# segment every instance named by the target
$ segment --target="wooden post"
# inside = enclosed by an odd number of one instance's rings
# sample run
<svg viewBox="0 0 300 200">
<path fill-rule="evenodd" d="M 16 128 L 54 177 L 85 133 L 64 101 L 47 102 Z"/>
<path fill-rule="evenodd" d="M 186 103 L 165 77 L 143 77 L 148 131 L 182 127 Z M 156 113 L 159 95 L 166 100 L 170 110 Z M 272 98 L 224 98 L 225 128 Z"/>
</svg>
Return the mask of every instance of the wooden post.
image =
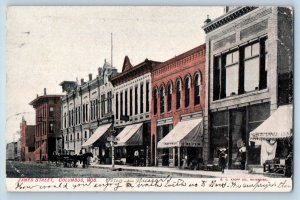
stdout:
<svg viewBox="0 0 300 200">
<path fill-rule="evenodd" d="M 180 147 L 178 147 L 178 168 L 180 168 Z"/>
</svg>

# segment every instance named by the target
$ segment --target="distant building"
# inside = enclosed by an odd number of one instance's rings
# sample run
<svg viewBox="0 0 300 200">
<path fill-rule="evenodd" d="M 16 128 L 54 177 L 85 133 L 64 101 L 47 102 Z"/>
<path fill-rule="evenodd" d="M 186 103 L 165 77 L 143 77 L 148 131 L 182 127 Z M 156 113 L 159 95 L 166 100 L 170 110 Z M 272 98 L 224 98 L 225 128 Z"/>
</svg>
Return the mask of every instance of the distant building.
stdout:
<svg viewBox="0 0 300 200">
<path fill-rule="evenodd" d="M 55 153 L 61 151 L 60 147 L 62 140 L 60 132 L 61 122 L 61 95 L 46 95 L 46 89 L 44 89 L 44 95 L 38 96 L 32 101 L 30 103 L 34 108 L 36 112 L 35 140 L 35 144 L 34 159 L 39 160 L 45 161 L 52 158 L 50 157 Z"/>
<path fill-rule="evenodd" d="M 21 138 L 20 136 L 21 148 L 21 161 L 32 161 L 34 160 L 35 142 L 35 125 L 27 125 L 27 123 L 23 117 L 20 126 L 20 130 Z"/>
<path fill-rule="evenodd" d="M 93 153 L 96 160 L 97 156 L 105 163 L 111 163 L 111 153 L 110 148 L 106 146 L 108 136 L 109 136 L 113 121 L 112 116 L 112 109 L 113 87 L 109 79 L 112 76 L 117 73 L 117 69 L 111 66 L 111 64 L 105 61 L 103 67 L 98 67 L 98 76 L 94 79 L 92 78 L 92 74 L 89 74 L 89 78 L 86 83 L 83 78 L 80 83 L 73 81 L 64 81 L 60 84 L 63 90 L 66 94 L 62 99 L 62 114 L 61 129 L 63 137 L 63 148 L 69 153 L 81 154 L 83 149 Z"/>
<path fill-rule="evenodd" d="M 249 133 L 261 124 L 281 105 L 292 103 L 293 93 L 293 14 L 291 9 L 279 7 L 239 7 L 228 8 L 225 14 L 216 19 L 208 22 L 202 27 L 206 33 L 206 70 L 207 74 L 206 83 L 206 102 L 208 102 L 208 111 L 205 117 L 209 118 L 210 123 L 208 128 L 210 137 L 206 151 L 208 157 L 212 160 L 217 157 L 220 148 L 226 148 L 228 155 L 228 168 L 240 168 L 241 164 L 238 157 L 241 146 L 245 145 L 247 150 L 247 165 L 255 165 L 260 164 L 261 150 L 260 146 L 254 142 L 249 140 Z"/>
<path fill-rule="evenodd" d="M 116 138 L 117 142 L 116 147 L 116 157 L 127 163 L 134 163 L 134 152 L 139 151 L 139 157 L 145 161 L 146 158 L 150 158 L 150 145 L 151 127 L 150 123 L 151 117 L 151 71 L 153 67 L 160 63 L 153 61 L 147 59 L 139 64 L 133 66 L 127 56 L 126 56 L 123 63 L 122 72 L 111 78 L 111 81 L 114 87 L 113 94 L 114 97 L 113 102 L 114 108 L 113 106 L 116 133 L 117 137 Z"/>
<path fill-rule="evenodd" d="M 203 140 L 204 134 L 203 124 L 208 122 L 203 119 L 204 114 L 205 102 L 205 43 L 184 53 L 168 60 L 154 67 L 151 74 L 152 91 L 151 130 L 151 140 L 152 164 L 159 166 L 165 166 L 178 167 L 182 166 L 182 161 L 186 156 L 189 163 L 194 160 L 203 158 L 203 150 L 204 144 Z"/>
<path fill-rule="evenodd" d="M 19 161 L 20 159 L 20 140 L 16 141 L 18 142 L 12 142 L 7 144 L 6 147 L 6 159 L 9 160 L 15 160 Z"/>
</svg>

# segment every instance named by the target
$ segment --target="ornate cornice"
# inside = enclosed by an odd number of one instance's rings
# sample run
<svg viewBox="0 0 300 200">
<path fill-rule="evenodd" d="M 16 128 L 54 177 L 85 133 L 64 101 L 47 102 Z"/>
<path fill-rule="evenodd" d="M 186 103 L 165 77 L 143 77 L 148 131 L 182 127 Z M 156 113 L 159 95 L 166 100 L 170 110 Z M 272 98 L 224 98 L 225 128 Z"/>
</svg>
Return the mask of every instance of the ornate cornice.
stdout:
<svg viewBox="0 0 300 200">
<path fill-rule="evenodd" d="M 252 7 L 246 6 L 244 7 L 239 7 L 229 12 L 214 20 L 208 23 L 202 27 L 206 34 L 230 22 L 250 12 L 259 7 Z"/>
</svg>

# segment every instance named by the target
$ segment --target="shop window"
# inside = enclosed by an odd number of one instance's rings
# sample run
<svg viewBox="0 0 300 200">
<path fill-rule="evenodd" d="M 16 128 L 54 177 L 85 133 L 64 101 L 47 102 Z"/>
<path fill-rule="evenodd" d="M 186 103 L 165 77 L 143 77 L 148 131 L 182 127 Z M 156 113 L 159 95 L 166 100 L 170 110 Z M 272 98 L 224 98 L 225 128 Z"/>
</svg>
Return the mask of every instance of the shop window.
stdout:
<svg viewBox="0 0 300 200">
<path fill-rule="evenodd" d="M 118 111 L 119 107 L 119 100 L 118 96 L 119 96 L 117 92 L 116 97 L 116 102 L 115 107 L 116 119 L 120 118 L 119 117 L 119 109 Z"/>
<path fill-rule="evenodd" d="M 190 94 L 191 82 L 189 77 L 188 76 L 185 80 L 185 107 L 188 107 L 190 104 Z"/>
<path fill-rule="evenodd" d="M 181 106 L 181 90 L 182 90 L 181 86 L 181 82 L 182 81 L 178 80 L 176 82 L 176 109 L 179 109 Z"/>
<path fill-rule="evenodd" d="M 153 94 L 154 108 L 154 115 L 158 114 L 157 113 L 157 89 L 154 89 Z"/>
<path fill-rule="evenodd" d="M 194 104 L 196 105 L 200 104 L 200 75 L 198 74 L 195 75 L 194 86 Z"/>
<path fill-rule="evenodd" d="M 167 93 L 167 110 L 170 111 L 171 111 L 172 107 L 172 86 L 171 82 L 168 86 Z"/>
<path fill-rule="evenodd" d="M 163 85 L 160 89 L 160 113 L 164 113 L 165 107 L 165 99 L 164 101 L 165 97 L 165 93 Z"/>
<path fill-rule="evenodd" d="M 143 113 L 144 112 L 143 108 L 144 104 L 144 91 L 143 90 L 144 86 L 142 83 L 140 86 L 140 113 Z"/>
</svg>

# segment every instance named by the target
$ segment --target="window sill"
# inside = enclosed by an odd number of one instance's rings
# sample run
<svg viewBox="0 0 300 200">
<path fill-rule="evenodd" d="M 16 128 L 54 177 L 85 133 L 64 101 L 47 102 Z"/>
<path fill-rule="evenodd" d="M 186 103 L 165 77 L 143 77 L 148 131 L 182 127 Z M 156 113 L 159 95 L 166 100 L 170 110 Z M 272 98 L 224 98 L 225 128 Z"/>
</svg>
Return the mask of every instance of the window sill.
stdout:
<svg viewBox="0 0 300 200">
<path fill-rule="evenodd" d="M 261 94 L 269 92 L 269 90 L 267 87 L 266 89 L 251 91 L 252 92 L 247 92 L 243 94 L 237 95 L 226 97 L 222 99 L 214 100 L 211 102 L 216 103 L 217 103 L 225 101 L 234 100 L 232 99 L 242 98 L 255 95 Z"/>
</svg>

